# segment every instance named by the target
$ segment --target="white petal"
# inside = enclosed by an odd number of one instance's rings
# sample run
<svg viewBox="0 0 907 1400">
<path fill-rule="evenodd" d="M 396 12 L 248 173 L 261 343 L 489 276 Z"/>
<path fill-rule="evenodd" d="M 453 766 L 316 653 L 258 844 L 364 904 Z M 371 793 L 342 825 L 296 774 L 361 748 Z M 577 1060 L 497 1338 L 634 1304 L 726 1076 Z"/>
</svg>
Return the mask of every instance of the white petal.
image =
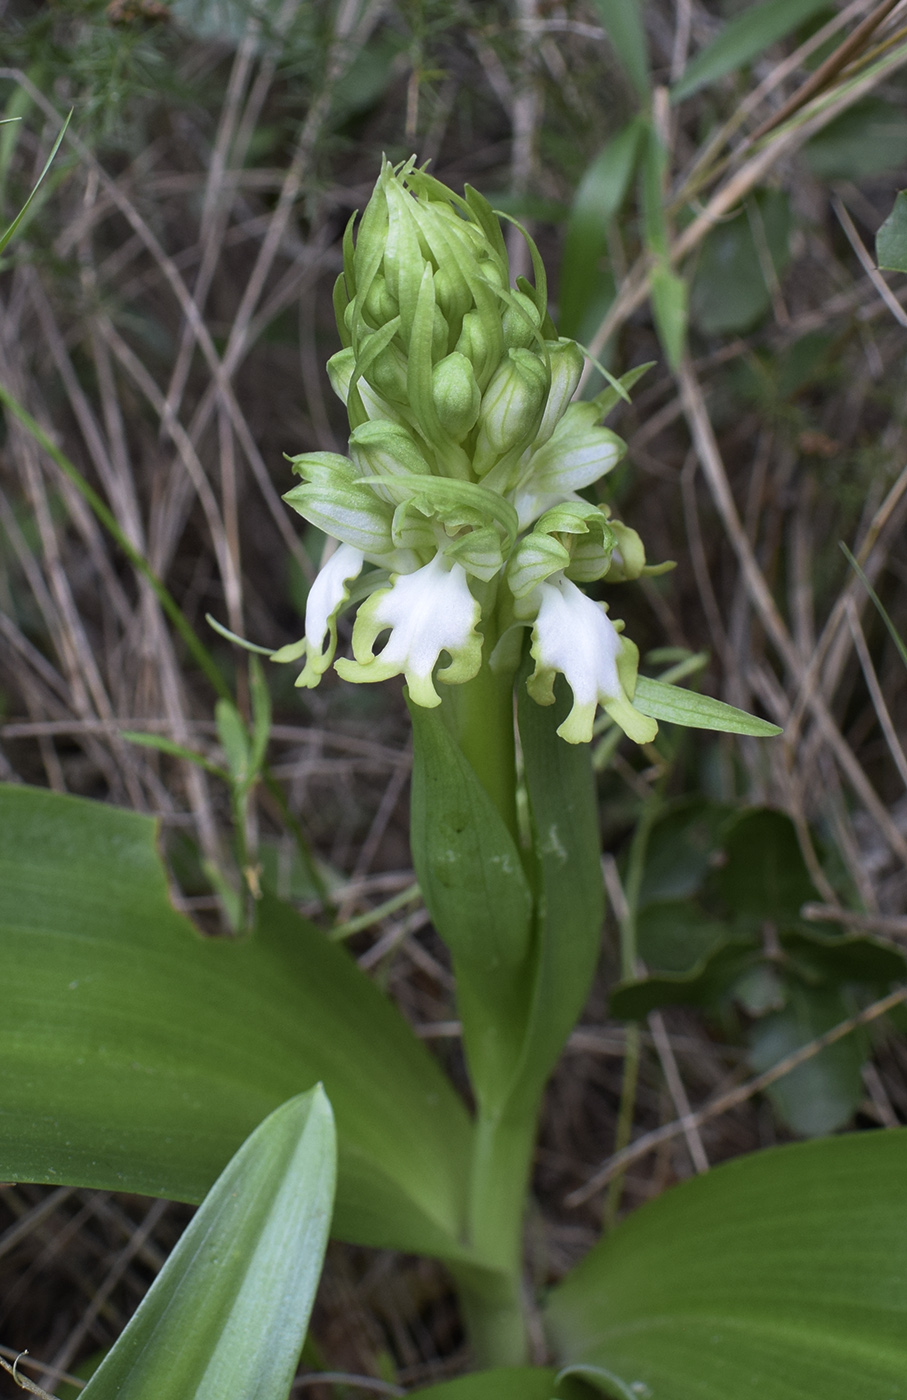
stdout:
<svg viewBox="0 0 907 1400">
<path fill-rule="evenodd" d="M 451 661 L 437 674 L 447 683 L 460 684 L 474 677 L 480 668 L 482 639 L 476 628 L 480 618 L 480 605 L 470 592 L 464 567 L 456 563 L 449 565 L 440 554 L 428 564 L 412 573 L 398 576 L 388 590 L 374 593 L 359 610 L 353 633 L 354 660 L 340 659 L 335 668 L 343 679 L 355 682 L 375 681 L 404 674 L 412 701 L 429 709 L 441 703 L 431 675 L 442 651 L 450 653 Z M 376 640 L 388 627 L 392 632 L 378 655 L 373 651 Z"/>
<path fill-rule="evenodd" d="M 534 631 L 535 646 L 533 653 L 541 664 L 563 674 L 571 688 L 576 704 L 582 707 L 618 698 L 622 692 L 616 661 L 621 649 L 620 637 L 601 605 L 590 599 L 571 581 L 563 577 L 556 582 L 546 582 L 539 587 L 542 599 Z"/>
<path fill-rule="evenodd" d="M 465 570 L 456 563 L 448 569 L 439 555 L 429 564 L 411 574 L 399 576 L 392 588 L 382 597 L 375 611 L 375 620 L 394 629 L 380 655 L 381 663 L 392 663 L 401 670 L 418 678 L 429 677 L 442 649 L 454 653 L 468 643 L 477 618 L 478 606 L 469 589 Z"/>
<path fill-rule="evenodd" d="M 305 620 L 305 632 L 306 640 L 311 651 L 320 656 L 332 622 L 339 609 L 348 596 L 347 584 L 358 576 L 363 566 L 364 557 L 361 551 L 348 544 L 341 544 L 321 569 L 312 585 L 307 598 Z"/>
</svg>

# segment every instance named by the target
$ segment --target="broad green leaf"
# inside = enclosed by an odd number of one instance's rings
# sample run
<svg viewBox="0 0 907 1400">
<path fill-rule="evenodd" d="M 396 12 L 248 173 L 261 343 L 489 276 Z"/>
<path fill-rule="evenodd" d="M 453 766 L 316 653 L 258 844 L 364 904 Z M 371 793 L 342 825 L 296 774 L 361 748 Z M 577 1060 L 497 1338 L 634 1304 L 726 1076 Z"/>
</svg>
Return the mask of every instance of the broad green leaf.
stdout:
<svg viewBox="0 0 907 1400">
<path fill-rule="evenodd" d="M 549 1330 L 560 1364 L 598 1369 L 597 1383 L 605 1394 L 625 1400 L 648 1396 L 653 1400 L 892 1400 L 907 1398 L 907 1130 L 869 1132 L 772 1149 L 732 1161 L 671 1190 L 635 1212 L 585 1258 L 552 1295 L 548 1309 Z"/>
<path fill-rule="evenodd" d="M 656 719 L 691 727 L 759 737 L 769 737 L 782 733 L 780 727 L 715 699 L 644 677 L 639 677 L 632 703 L 644 714 Z"/>
<path fill-rule="evenodd" d="M 83 1392 L 87 1400 L 242 1400 L 286 1400 L 298 1362 L 319 1280 L 330 1226 L 336 1174 L 336 1142 L 331 1109 L 323 1090 L 318 1087 L 276 1108 L 251 1134 L 218 1177 L 132 1319 Z"/>
<path fill-rule="evenodd" d="M 799 930 L 781 933 L 781 941 L 794 969 L 805 981 L 814 983 L 821 980 L 884 987 L 904 977 L 907 970 L 907 956 L 898 946 L 863 935 L 843 935 L 838 930 L 825 934 L 817 926 L 801 925 Z"/>
<path fill-rule="evenodd" d="M 441 710 L 429 710 L 411 703 L 414 749 L 411 807 L 411 841 L 414 865 L 425 903 L 439 933 L 451 951 L 458 981 L 458 1002 L 472 1078 L 477 1095 L 487 1107 L 505 1095 L 523 1042 L 527 1004 L 532 898 L 517 847 L 497 809 L 446 724 Z"/>
<path fill-rule="evenodd" d="M 522 676 L 518 684 L 518 718 L 528 798 L 538 864 L 538 940 L 531 1013 L 522 1077 L 524 1090 L 530 1097 L 538 1092 L 554 1065 L 586 1001 L 599 954 L 604 913 L 597 797 L 589 745 L 567 745 L 555 732 L 570 708 L 569 689 L 560 677 L 556 684 L 554 705 L 542 707 L 529 698 Z"/>
<path fill-rule="evenodd" d="M 480 1371 L 452 1381 L 444 1382 L 410 1392 L 411 1397 L 424 1397 L 428 1400 L 584 1400 L 595 1395 L 584 1384 L 570 1377 L 559 1380 L 556 1371 L 550 1368 L 514 1367 Z"/>
<path fill-rule="evenodd" d="M 785 1123 L 801 1136 L 817 1136 L 835 1131 L 848 1123 L 864 1094 L 861 1071 L 869 1050 L 867 1032 L 861 1028 L 818 1053 L 772 1085 L 766 1092 Z M 791 985 L 786 1006 L 754 1022 L 749 1031 L 749 1060 L 756 1072 L 762 1072 L 852 1015 L 855 1008 L 852 1001 L 836 989 L 808 989 Z"/>
<path fill-rule="evenodd" d="M 792 221 L 789 199 L 782 190 L 768 190 L 757 193 L 735 217 L 714 227 L 703 243 L 691 292 L 691 318 L 700 331 L 708 335 L 743 332 L 752 328 L 771 308 L 771 294 L 762 261 L 770 260 L 779 277 L 789 261 L 789 243 Z"/>
<path fill-rule="evenodd" d="M 61 1182 L 198 1201 L 248 1133 L 277 1105 L 321 1080 L 333 1104 L 340 1142 L 336 1233 L 355 1242 L 457 1257 L 462 1226 L 470 1131 L 465 1109 L 434 1061 L 397 1012 L 346 953 L 288 907 L 268 896 L 259 902 L 257 931 L 241 940 L 203 939 L 169 902 L 165 873 L 155 849 L 156 824 L 144 816 L 38 789 L 0 785 L 0 940 L 6 1004 L 16 1010 L 0 1021 L 0 1180 Z"/>
<path fill-rule="evenodd" d="M 761 963 L 761 950 L 753 936 L 742 935 L 715 942 L 686 972 L 658 973 L 646 977 L 618 983 L 611 992 L 609 1003 L 612 1014 L 622 1019 L 640 1020 L 657 1008 L 671 1005 L 691 1005 L 714 1008 L 728 992 L 738 978 Z"/>
<path fill-rule="evenodd" d="M 885 272 L 907 272 L 907 190 L 901 189 L 897 194 L 893 209 L 876 235 L 876 260 Z"/>
<path fill-rule="evenodd" d="M 907 117 L 897 107 L 879 98 L 870 97 L 853 105 L 810 140 L 804 148 L 803 155 L 809 167 L 818 178 L 827 181 L 847 179 L 859 181 L 872 176 L 899 172 L 907 160 Z"/>
<path fill-rule="evenodd" d="M 718 945 L 727 940 L 729 933 L 728 925 L 715 920 L 705 919 L 695 903 L 689 900 L 669 900 L 646 904 L 637 914 L 637 942 L 639 955 L 653 972 L 686 973 Z"/>
<path fill-rule="evenodd" d="M 590 301 L 602 280 L 601 260 L 605 252 L 608 225 L 622 206 L 635 170 L 642 136 L 645 129 L 644 122 L 637 116 L 610 139 L 582 177 L 572 204 L 568 220 L 559 284 L 558 322 L 562 335 L 578 336 Z"/>
<path fill-rule="evenodd" d="M 748 6 L 727 23 L 719 35 L 689 63 L 684 73 L 672 90 L 672 101 L 678 102 L 729 73 L 749 63 L 771 45 L 779 41 L 815 15 L 831 8 L 828 0 L 763 0 L 763 3 Z"/>
<path fill-rule="evenodd" d="M 593 5 L 624 69 L 631 81 L 641 102 L 647 100 L 651 85 L 647 42 L 643 22 L 641 0 L 593 0 Z"/>
<path fill-rule="evenodd" d="M 802 904 L 819 897 L 803 858 L 794 824 L 786 814 L 766 808 L 747 811 L 732 828 L 723 843 L 724 860 L 713 876 L 712 885 L 717 896 L 735 916 L 759 926 L 767 919 L 778 925 L 798 920 Z"/>
<path fill-rule="evenodd" d="M 671 270 L 666 261 L 661 261 L 653 270 L 650 282 L 650 292 L 655 325 L 670 368 L 676 371 L 683 358 L 686 342 L 688 315 L 688 287 L 685 278 Z"/>
<path fill-rule="evenodd" d="M 723 837 L 740 815 L 739 810 L 725 804 L 694 797 L 680 799 L 669 804 L 656 820 L 648 840 L 638 902 L 640 911 L 647 903 L 682 899 L 698 890 L 709 870 L 714 855 L 720 849 Z"/>
</svg>

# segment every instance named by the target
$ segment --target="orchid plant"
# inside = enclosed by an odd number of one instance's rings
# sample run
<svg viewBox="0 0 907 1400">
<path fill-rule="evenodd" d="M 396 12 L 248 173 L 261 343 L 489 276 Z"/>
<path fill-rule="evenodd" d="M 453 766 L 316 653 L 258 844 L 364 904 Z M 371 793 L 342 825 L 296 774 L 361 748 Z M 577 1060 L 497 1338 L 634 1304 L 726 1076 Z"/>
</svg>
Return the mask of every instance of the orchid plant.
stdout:
<svg viewBox="0 0 907 1400">
<path fill-rule="evenodd" d="M 308 599 L 303 639 L 272 654 L 274 662 L 303 662 L 298 685 L 316 687 L 330 666 L 352 684 L 403 676 L 414 730 L 411 849 L 422 896 L 452 961 L 473 1104 L 469 1108 L 393 1005 L 342 948 L 267 889 L 255 890 L 254 928 L 244 939 L 201 939 L 170 903 L 151 819 L 35 789 L 0 787 L 0 934 L 11 1015 L 0 1026 L 0 1177 L 142 1191 L 205 1204 L 128 1329 L 86 1388 L 89 1399 L 286 1400 L 313 1298 L 333 1200 L 333 1230 L 342 1240 L 433 1255 L 452 1272 L 477 1371 L 429 1390 L 439 1400 L 574 1400 L 594 1392 L 620 1400 L 890 1400 L 905 1393 L 903 1196 L 904 1132 L 864 1134 L 788 1147 L 737 1160 L 668 1192 L 615 1229 L 544 1299 L 534 1293 L 523 1266 L 523 1228 L 542 1092 L 590 993 L 605 910 L 590 739 L 607 725 L 648 746 L 661 720 L 768 737 L 774 726 L 639 672 L 639 653 L 611 612 L 611 588 L 651 572 L 639 534 L 586 495 L 619 461 L 624 445 L 601 421 L 637 375 L 577 401 L 584 352 L 552 324 L 541 257 L 529 239 L 535 281 L 512 280 L 499 219 L 473 189 L 458 197 L 412 161 L 384 167 L 359 227 L 349 226 L 335 299 L 342 345 L 327 370 L 350 418 L 350 454 L 302 453 L 288 503 L 330 539 Z M 254 673 L 252 731 L 223 698 L 218 715 L 238 812 L 261 771 L 269 713 L 259 670 Z M 355 606 L 350 656 L 338 656 L 340 616 Z"/>
</svg>

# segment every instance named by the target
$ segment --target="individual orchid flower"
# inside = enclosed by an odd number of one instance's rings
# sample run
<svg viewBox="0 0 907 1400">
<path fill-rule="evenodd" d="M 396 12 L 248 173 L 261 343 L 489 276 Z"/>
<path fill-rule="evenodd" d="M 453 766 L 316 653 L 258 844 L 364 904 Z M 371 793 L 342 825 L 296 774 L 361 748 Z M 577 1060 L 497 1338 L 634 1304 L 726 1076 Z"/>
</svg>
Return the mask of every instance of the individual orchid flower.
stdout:
<svg viewBox="0 0 907 1400">
<path fill-rule="evenodd" d="M 540 604 L 532 632 L 531 655 L 537 665 L 528 682 L 529 694 L 540 704 L 554 703 L 554 676 L 563 674 L 573 693 L 573 707 L 556 732 L 571 744 L 591 741 L 596 709 L 600 704 L 631 739 L 638 743 L 651 742 L 657 732 L 657 723 L 634 708 L 631 702 L 638 661 L 638 651 L 629 640 L 622 638 L 603 605 L 593 601 L 561 573 L 552 581 L 539 585 Z"/>
<path fill-rule="evenodd" d="M 482 638 L 476 630 L 480 617 L 480 606 L 470 591 L 465 571 L 459 563 L 448 564 L 440 554 L 428 564 L 413 573 L 395 577 L 390 588 L 373 593 L 359 611 L 353 631 L 354 660 L 340 659 L 334 665 L 341 678 L 354 682 L 380 680 L 403 674 L 414 702 L 429 709 L 442 703 L 431 678 L 442 651 L 452 657 L 448 665 L 439 672 L 439 678 L 450 683 L 461 683 L 473 678 L 480 668 Z M 390 627 L 392 633 L 377 657 L 373 646 L 380 633 Z"/>
</svg>

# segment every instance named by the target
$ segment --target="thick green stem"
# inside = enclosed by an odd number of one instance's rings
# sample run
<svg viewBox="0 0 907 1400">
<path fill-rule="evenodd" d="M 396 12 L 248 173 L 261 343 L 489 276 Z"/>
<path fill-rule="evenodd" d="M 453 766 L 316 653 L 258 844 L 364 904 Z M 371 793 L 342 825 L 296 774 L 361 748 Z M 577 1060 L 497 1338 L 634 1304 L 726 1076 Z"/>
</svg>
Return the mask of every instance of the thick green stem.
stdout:
<svg viewBox="0 0 907 1400">
<path fill-rule="evenodd" d="M 458 1276 L 464 1315 L 477 1363 L 482 1366 L 525 1364 L 529 1357 L 522 1278 L 522 1245 L 523 1223 L 536 1126 L 536 1114 L 492 1116 L 480 1113 L 476 1123 L 470 1187 L 469 1235 L 476 1252 L 487 1266 L 489 1273 L 465 1272 Z"/>
<path fill-rule="evenodd" d="M 464 1321 L 478 1366 L 524 1365 L 529 1356 L 523 1289 L 522 1248 L 523 1221 L 536 1127 L 535 1105 L 516 1113 L 504 1102 L 493 1113 L 480 1105 L 476 1125 L 469 1192 L 468 1237 L 483 1267 L 456 1270 Z M 472 681 L 447 689 L 444 698 L 445 719 L 459 746 L 517 842 L 515 734 L 512 672 L 495 672 L 486 664 Z M 486 636 L 486 645 L 490 651 L 495 638 Z"/>
<path fill-rule="evenodd" d="M 483 786 L 497 808 L 513 837 L 517 840 L 515 750 L 513 695 L 513 674 L 493 672 L 486 663 L 472 680 L 460 685 L 447 687 L 444 697 L 444 713 L 452 732 Z"/>
</svg>

